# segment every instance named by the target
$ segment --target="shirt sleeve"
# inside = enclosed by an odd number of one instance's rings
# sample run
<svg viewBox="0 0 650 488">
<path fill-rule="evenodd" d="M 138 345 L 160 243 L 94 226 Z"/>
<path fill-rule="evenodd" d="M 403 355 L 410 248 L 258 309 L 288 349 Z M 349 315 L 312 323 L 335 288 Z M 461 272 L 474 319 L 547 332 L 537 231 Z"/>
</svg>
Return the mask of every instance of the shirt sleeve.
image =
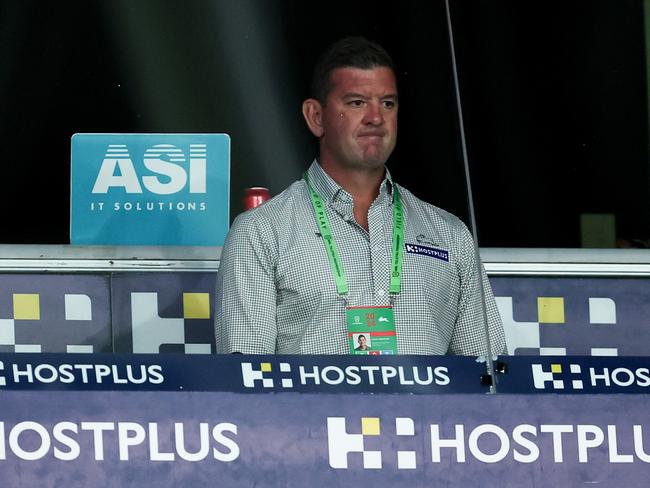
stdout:
<svg viewBox="0 0 650 488">
<path fill-rule="evenodd" d="M 274 229 L 256 211 L 250 211 L 239 216 L 232 225 L 223 248 L 217 276 L 216 297 L 216 315 L 215 332 L 217 353 L 269 354 L 275 353 L 277 332 L 276 321 L 276 290 L 275 275 L 277 248 L 274 239 Z"/>
<path fill-rule="evenodd" d="M 467 228 L 463 223 L 460 238 L 460 251 L 459 270 L 461 283 L 457 317 L 448 353 L 452 354 L 477 356 L 486 355 L 488 348 L 488 339 L 486 335 L 485 318 L 482 301 L 484 296 L 488 325 L 489 342 L 492 355 L 507 354 L 507 350 L 502 322 L 498 310 L 487 275 L 481 262 L 481 280 L 478 279 L 478 268 L 476 264 L 476 253 L 473 238 Z M 483 289 L 482 295 L 480 285 Z"/>
</svg>

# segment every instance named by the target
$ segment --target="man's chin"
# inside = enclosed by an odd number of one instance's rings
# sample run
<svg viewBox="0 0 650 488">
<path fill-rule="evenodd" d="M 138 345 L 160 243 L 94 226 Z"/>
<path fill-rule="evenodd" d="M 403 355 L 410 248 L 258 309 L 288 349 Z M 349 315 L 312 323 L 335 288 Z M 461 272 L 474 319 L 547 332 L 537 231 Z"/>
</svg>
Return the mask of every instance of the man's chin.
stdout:
<svg viewBox="0 0 650 488">
<path fill-rule="evenodd" d="M 365 166 L 371 168 L 376 168 L 383 167 L 388 158 L 386 154 L 381 154 L 371 155 L 367 155 L 363 158 L 362 163 Z"/>
<path fill-rule="evenodd" d="M 363 159 L 356 162 L 355 166 L 360 169 L 371 170 L 383 168 L 386 160 L 380 159 Z"/>
<path fill-rule="evenodd" d="M 394 148 L 394 145 L 380 144 L 382 145 L 369 145 L 361 149 L 360 154 L 361 158 L 369 165 L 373 164 L 383 166 L 388 159 Z"/>
</svg>

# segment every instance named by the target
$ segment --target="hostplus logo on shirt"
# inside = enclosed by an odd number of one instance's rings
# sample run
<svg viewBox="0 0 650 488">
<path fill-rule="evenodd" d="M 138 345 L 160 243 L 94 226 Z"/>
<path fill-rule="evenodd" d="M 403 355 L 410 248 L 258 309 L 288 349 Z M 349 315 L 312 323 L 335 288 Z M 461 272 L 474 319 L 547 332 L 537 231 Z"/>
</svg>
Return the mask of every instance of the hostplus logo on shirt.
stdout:
<svg viewBox="0 0 650 488">
<path fill-rule="evenodd" d="M 417 254 L 431 257 L 447 262 L 449 261 L 449 252 L 445 250 L 414 244 L 405 243 L 405 249 L 407 253 Z"/>
</svg>

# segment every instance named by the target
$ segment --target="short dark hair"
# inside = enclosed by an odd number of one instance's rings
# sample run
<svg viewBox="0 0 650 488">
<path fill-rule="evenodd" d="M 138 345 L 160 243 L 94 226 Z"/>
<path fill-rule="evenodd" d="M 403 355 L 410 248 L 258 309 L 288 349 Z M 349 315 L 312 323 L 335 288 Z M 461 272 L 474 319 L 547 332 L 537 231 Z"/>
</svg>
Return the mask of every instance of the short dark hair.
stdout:
<svg viewBox="0 0 650 488">
<path fill-rule="evenodd" d="M 363 69 L 370 69 L 376 67 L 386 67 L 395 71 L 392 59 L 382 46 L 363 37 L 346 37 L 332 44 L 320 57 L 314 69 L 311 86 L 311 97 L 324 104 L 328 94 L 332 87 L 331 74 L 336 68 L 351 67 Z"/>
</svg>

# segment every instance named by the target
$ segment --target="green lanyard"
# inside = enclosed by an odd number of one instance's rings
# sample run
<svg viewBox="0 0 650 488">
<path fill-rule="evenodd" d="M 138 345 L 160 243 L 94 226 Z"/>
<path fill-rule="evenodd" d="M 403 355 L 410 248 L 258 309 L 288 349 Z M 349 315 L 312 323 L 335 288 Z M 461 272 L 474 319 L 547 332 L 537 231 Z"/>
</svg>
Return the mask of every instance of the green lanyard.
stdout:
<svg viewBox="0 0 650 488">
<path fill-rule="evenodd" d="M 322 199 L 309 182 L 307 171 L 303 175 L 308 187 L 316 218 L 336 283 L 338 295 L 348 295 L 348 286 L 342 261 L 338 253 L 327 215 L 326 207 Z M 397 186 L 393 185 L 393 216 L 391 269 L 390 278 L 390 294 L 399 294 L 401 289 L 401 277 L 403 260 L 404 226 L 403 209 Z"/>
</svg>

